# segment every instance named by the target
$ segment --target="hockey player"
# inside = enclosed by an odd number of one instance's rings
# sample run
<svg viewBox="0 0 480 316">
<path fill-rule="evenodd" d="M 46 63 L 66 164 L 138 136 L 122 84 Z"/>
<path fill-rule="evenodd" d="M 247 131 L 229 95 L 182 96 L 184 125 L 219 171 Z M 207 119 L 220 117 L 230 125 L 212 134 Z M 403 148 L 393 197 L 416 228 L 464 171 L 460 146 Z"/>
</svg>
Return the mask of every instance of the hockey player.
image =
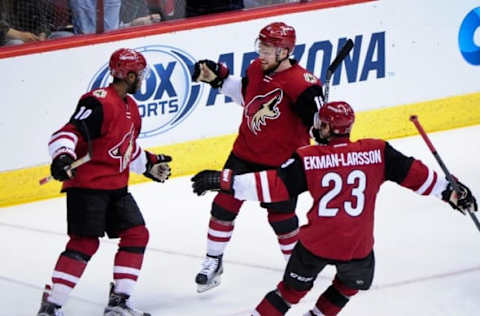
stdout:
<svg viewBox="0 0 480 316">
<path fill-rule="evenodd" d="M 239 132 L 224 168 L 229 169 L 238 174 L 276 168 L 284 161 L 299 147 L 309 144 L 309 129 L 312 125 L 314 115 L 323 95 L 320 81 L 300 66 L 290 56 L 295 46 L 296 33 L 293 27 L 280 22 L 268 24 L 260 31 L 256 42 L 259 56 L 247 69 L 246 77 L 242 78 L 231 75 L 225 65 L 208 60 L 201 60 L 195 64 L 193 80 L 206 82 L 215 88 L 221 88 L 222 92 L 244 108 Z M 202 292 L 220 284 L 220 275 L 223 271 L 222 257 L 234 229 L 234 221 L 238 214 L 243 201 L 220 191 L 213 200 L 207 238 L 207 253 L 200 272 L 196 275 L 197 291 Z M 261 207 L 266 208 L 268 213 L 268 220 L 278 238 L 281 251 L 287 260 L 297 240 L 298 228 L 298 220 L 295 214 L 296 196 L 291 199 L 277 203 L 260 203 Z"/>
<path fill-rule="evenodd" d="M 62 192 L 66 192 L 68 234 L 70 238 L 65 249 L 60 255 L 53 272 L 51 288 L 48 284 L 37 316 L 63 315 L 62 308 L 69 295 L 81 277 L 89 261 L 99 247 L 99 239 L 106 232 L 109 238 L 120 238 L 114 261 L 113 276 L 108 304 L 105 310 L 104 315 L 129 316 L 151 315 L 137 310 L 130 305 L 128 300 L 133 291 L 142 266 L 143 257 L 149 236 L 143 217 L 133 197 L 128 191 L 128 180 L 130 171 L 142 174 L 158 182 L 164 182 L 170 175 L 170 156 L 154 154 L 144 150 L 136 142 L 141 129 L 141 119 L 135 100 L 127 94 L 134 94 L 139 88 L 147 70 L 145 57 L 140 53 L 130 49 L 118 49 L 111 55 L 109 66 L 113 81 L 108 87 L 94 90 L 81 97 L 74 113 L 67 124 L 52 135 L 48 147 L 52 158 L 51 173 L 54 178 L 63 182 Z M 65 170 L 71 163 L 87 152 L 89 141 L 92 148 L 92 159 L 74 170 Z"/>
<path fill-rule="evenodd" d="M 317 142 L 328 144 L 306 146 L 298 149 L 295 154 L 279 169 L 234 176 L 227 168 L 222 174 L 218 171 L 203 171 L 192 178 L 194 192 L 201 195 L 207 190 L 220 190 L 232 193 L 235 198 L 242 200 L 256 200 L 264 202 L 273 202 L 291 199 L 306 191 L 310 193 L 314 202 L 307 215 L 308 223 L 301 227 L 298 242 L 287 265 L 283 278 L 275 290 L 269 292 L 256 308 L 253 315 L 270 316 L 283 315 L 311 289 L 317 276 L 327 264 L 336 267 L 336 275 L 331 285 L 321 294 L 312 310 L 308 311 L 304 316 L 327 315 L 336 315 L 359 290 L 367 290 L 371 285 L 374 273 L 373 233 L 375 200 L 381 184 L 388 180 L 410 189 L 421 195 L 434 196 L 447 202 L 455 209 L 463 213 L 477 211 L 477 203 L 469 188 L 460 183 L 461 195 L 457 196 L 450 183 L 420 161 L 402 154 L 385 141 L 377 139 L 363 139 L 351 143 L 349 136 L 354 120 L 354 112 L 346 102 L 332 102 L 322 106 L 314 124 Z"/>
</svg>

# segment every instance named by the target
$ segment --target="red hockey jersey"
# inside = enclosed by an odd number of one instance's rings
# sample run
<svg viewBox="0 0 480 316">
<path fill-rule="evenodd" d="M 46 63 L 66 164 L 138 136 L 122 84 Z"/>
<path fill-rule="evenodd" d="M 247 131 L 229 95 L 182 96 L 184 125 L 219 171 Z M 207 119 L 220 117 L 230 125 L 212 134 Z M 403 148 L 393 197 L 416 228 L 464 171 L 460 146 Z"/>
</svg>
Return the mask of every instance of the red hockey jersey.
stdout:
<svg viewBox="0 0 480 316">
<path fill-rule="evenodd" d="M 270 202 L 287 200 L 292 196 L 308 190 L 314 201 L 308 213 L 308 223 L 300 228 L 299 239 L 308 250 L 320 257 L 341 260 L 350 260 L 367 256 L 373 248 L 374 240 L 373 234 L 375 201 L 381 184 L 387 180 L 391 180 L 422 195 L 434 195 L 441 199 L 441 193 L 447 186 L 447 182 L 444 178 L 438 177 L 437 173 L 427 167 L 420 161 L 403 155 L 383 140 L 367 139 L 351 142 L 345 139 L 338 139 L 325 146 L 318 145 L 306 146 L 298 149 L 295 156 L 278 169 L 243 175 L 235 176 L 234 181 L 235 198 Z"/>
<path fill-rule="evenodd" d="M 309 144 L 308 127 L 303 124 L 301 119 L 292 109 L 299 95 L 309 87 L 313 85 L 321 85 L 319 80 L 296 63 L 288 69 L 277 73 L 265 75 L 258 58 L 249 67 L 247 71 L 248 84 L 243 92 L 244 104 L 244 110 L 239 132 L 234 144 L 233 153 L 240 158 L 255 163 L 274 167 L 278 167 L 284 161 L 299 147 Z"/>
<path fill-rule="evenodd" d="M 63 183 L 63 190 L 72 187 L 98 189 L 117 189 L 127 186 L 130 168 L 139 173 L 143 173 L 145 169 L 146 157 L 142 149 L 137 145 L 136 140 L 141 130 L 141 119 L 136 102 L 129 95 L 123 100 L 112 86 L 106 88 L 94 90 L 82 96 L 69 123 L 53 134 L 49 143 L 49 149 L 52 159 L 63 153 L 69 154 L 76 159 L 87 153 L 87 144 L 86 139 L 90 138 L 92 142 L 92 160 L 78 168 L 74 178 Z"/>
</svg>

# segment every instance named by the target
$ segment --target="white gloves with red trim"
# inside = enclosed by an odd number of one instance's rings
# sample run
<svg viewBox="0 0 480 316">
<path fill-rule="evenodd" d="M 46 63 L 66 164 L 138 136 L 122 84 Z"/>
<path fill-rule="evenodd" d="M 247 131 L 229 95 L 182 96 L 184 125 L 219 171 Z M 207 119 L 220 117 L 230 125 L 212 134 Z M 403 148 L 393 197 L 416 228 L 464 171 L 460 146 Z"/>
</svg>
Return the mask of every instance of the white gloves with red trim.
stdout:
<svg viewBox="0 0 480 316">
<path fill-rule="evenodd" d="M 147 159 L 146 170 L 143 175 L 153 180 L 154 181 L 162 183 L 168 179 L 171 174 L 171 169 L 167 162 L 173 161 L 170 156 L 161 154 L 155 154 L 148 152 L 146 152 Z"/>
</svg>

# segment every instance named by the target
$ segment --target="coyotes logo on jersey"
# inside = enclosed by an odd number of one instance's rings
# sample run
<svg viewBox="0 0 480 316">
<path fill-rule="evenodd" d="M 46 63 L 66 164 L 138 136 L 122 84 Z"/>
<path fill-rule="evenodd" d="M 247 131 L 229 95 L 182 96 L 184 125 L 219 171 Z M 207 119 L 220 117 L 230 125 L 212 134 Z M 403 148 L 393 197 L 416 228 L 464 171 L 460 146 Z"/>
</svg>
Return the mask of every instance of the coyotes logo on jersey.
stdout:
<svg viewBox="0 0 480 316">
<path fill-rule="evenodd" d="M 119 171 L 122 172 L 126 169 L 131 159 L 134 143 L 134 125 L 132 124 L 130 129 L 128 133 L 124 135 L 121 141 L 116 145 L 108 151 L 109 155 L 113 158 L 119 160 L 120 166 Z"/>
<path fill-rule="evenodd" d="M 281 115 L 278 105 L 283 99 L 283 91 L 279 88 L 277 88 L 268 93 L 264 95 L 258 95 L 253 98 L 245 107 L 245 115 L 249 129 L 256 135 L 262 130 L 262 126 L 266 126 L 267 122 L 266 120 L 269 119 L 273 120 L 278 118 Z"/>
</svg>

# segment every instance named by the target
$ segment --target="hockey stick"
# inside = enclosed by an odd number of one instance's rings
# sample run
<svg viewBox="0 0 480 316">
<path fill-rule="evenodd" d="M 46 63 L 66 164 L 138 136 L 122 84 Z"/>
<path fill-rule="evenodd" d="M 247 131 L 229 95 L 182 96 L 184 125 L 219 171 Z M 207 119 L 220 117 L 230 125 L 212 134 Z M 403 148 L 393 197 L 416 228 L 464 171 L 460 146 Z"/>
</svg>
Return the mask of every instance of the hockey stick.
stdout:
<svg viewBox="0 0 480 316">
<path fill-rule="evenodd" d="M 68 166 L 66 166 L 64 170 L 67 171 L 75 169 L 80 166 L 90 161 L 92 157 L 92 146 L 89 134 L 88 129 L 84 121 L 82 121 L 85 132 L 85 133 L 87 140 L 87 147 L 88 151 L 87 154 L 78 159 L 72 163 Z M 39 180 L 39 185 L 43 185 L 49 182 L 54 179 L 52 175 L 43 178 Z"/>
<path fill-rule="evenodd" d="M 329 98 L 330 81 L 333 74 L 341 63 L 350 52 L 351 50 L 354 46 L 353 40 L 352 39 L 348 39 L 344 46 L 342 48 L 338 53 L 333 62 L 328 67 L 326 76 L 324 92 L 324 103 L 327 103 Z"/>
<path fill-rule="evenodd" d="M 91 160 L 91 158 L 90 153 L 87 153 L 87 154 L 80 158 L 76 160 L 71 164 L 68 166 L 66 166 L 64 170 L 67 171 L 72 170 L 82 165 Z M 39 184 L 42 185 L 43 185 L 49 182 L 54 179 L 53 176 L 49 175 L 49 176 L 43 178 L 39 180 Z"/>
<path fill-rule="evenodd" d="M 417 115 L 410 115 L 410 119 L 417 129 L 430 150 L 442 169 L 445 174 L 448 181 L 450 182 L 458 196 L 460 196 L 461 192 L 458 184 L 455 178 L 451 174 L 444 163 L 433 145 L 430 140 L 419 121 Z M 467 211 L 478 230 L 480 231 L 480 222 L 476 216 L 473 212 Z"/>
</svg>

